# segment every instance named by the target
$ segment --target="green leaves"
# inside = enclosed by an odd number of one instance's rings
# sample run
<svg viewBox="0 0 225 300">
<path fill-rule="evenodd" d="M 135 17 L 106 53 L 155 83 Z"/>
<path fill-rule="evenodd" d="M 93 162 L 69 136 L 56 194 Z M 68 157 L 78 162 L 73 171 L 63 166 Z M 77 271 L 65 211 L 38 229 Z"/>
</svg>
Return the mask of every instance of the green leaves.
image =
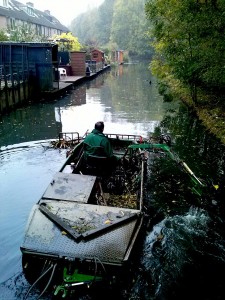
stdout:
<svg viewBox="0 0 225 300">
<path fill-rule="evenodd" d="M 11 41 L 24 42 L 43 42 L 47 41 L 47 38 L 45 36 L 37 34 L 36 30 L 35 29 L 31 24 L 25 24 L 18 25 L 12 29 L 10 28 L 7 29 L 8 34 L 9 38 Z"/>
<path fill-rule="evenodd" d="M 165 65 L 169 66 L 169 71 L 173 77 L 181 80 L 184 84 L 202 88 L 206 86 L 214 88 L 225 84 L 225 48 L 225 41 L 224 37 L 225 27 L 225 1 L 183 0 L 149 0 L 146 5 L 146 13 L 153 26 L 151 33 L 155 38 L 153 46 L 154 46 L 155 52 L 161 55 L 156 57 L 156 60 L 160 58 L 161 63 L 157 65 L 162 71 Z"/>
<path fill-rule="evenodd" d="M 149 22 L 146 17 L 145 8 L 145 4 L 146 0 L 105 0 L 101 6 L 97 9 L 93 9 L 84 14 L 81 15 L 74 19 L 71 25 L 71 30 L 75 36 L 77 36 L 82 43 L 91 46 L 105 48 L 107 47 L 113 50 L 112 45 L 116 45 L 116 50 L 124 50 L 130 54 L 142 56 L 148 55 L 153 51 L 149 44 L 148 38 L 146 34 L 149 28 Z"/>
<path fill-rule="evenodd" d="M 80 51 L 81 47 L 81 45 L 79 42 L 77 37 L 73 36 L 71 32 L 67 33 L 63 33 L 60 35 L 54 35 L 52 38 L 56 41 L 59 46 L 59 50 L 62 51 L 66 50 L 69 51 Z"/>
</svg>

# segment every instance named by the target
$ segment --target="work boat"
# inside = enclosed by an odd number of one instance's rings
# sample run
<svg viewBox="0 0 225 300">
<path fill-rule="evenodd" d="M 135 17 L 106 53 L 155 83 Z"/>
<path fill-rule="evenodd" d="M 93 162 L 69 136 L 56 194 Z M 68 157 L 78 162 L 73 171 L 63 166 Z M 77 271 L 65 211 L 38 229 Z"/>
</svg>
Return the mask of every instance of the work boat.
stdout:
<svg viewBox="0 0 225 300">
<path fill-rule="evenodd" d="M 110 168 L 106 156 L 92 156 L 84 161 L 84 151 L 85 145 L 78 133 L 72 133 L 73 137 L 71 139 L 73 147 L 61 169 L 55 174 L 41 198 L 34 206 L 29 217 L 21 249 L 23 270 L 27 281 L 31 284 L 31 288 L 36 285 L 42 286 L 42 294 L 48 289 L 52 288 L 54 295 L 64 298 L 82 287 L 90 287 L 104 283 L 110 284 L 116 281 L 129 266 L 136 249 L 145 218 L 144 205 L 144 197 L 146 173 L 146 168 L 150 152 L 164 151 L 170 154 L 169 147 L 163 142 L 159 144 L 154 144 L 144 140 L 140 135 L 107 134 L 113 148 L 114 155 L 117 156 L 117 162 Z M 65 145 L 65 141 L 68 140 L 68 134 L 61 133 L 59 138 L 58 145 Z M 191 174 L 192 178 L 197 186 L 202 184 Z"/>
</svg>

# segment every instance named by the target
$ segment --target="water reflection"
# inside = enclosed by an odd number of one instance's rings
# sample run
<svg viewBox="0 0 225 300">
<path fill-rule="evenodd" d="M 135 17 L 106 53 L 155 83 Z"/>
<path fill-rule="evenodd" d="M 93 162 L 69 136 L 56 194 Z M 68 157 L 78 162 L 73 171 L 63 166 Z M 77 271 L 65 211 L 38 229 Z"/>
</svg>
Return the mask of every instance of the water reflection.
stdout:
<svg viewBox="0 0 225 300">
<path fill-rule="evenodd" d="M 52 102 L 48 102 L 37 104 L 21 109 L 17 110 L 6 116 L 2 117 L 0 128 L 0 134 L 1 136 L 0 145 L 8 145 L 21 142 L 40 140 L 45 139 L 56 138 L 60 131 L 68 132 L 75 131 L 84 134 L 88 129 L 91 130 L 97 120 L 103 120 L 105 123 L 105 130 L 109 133 L 119 133 L 140 134 L 146 137 L 149 132 L 153 132 L 155 127 L 160 123 L 166 110 L 171 104 L 168 106 L 158 94 L 156 84 L 146 66 L 140 65 L 119 66 L 120 71 L 112 71 L 102 74 L 87 84 L 77 87 L 67 95 Z M 149 85 L 149 78 L 151 78 L 153 84 Z"/>
<path fill-rule="evenodd" d="M 148 79 L 151 75 L 147 71 L 140 73 L 140 65 L 134 65 L 127 67 L 123 67 L 123 71 L 118 73 L 113 71 L 108 74 L 104 74 L 92 82 L 86 96 L 86 105 L 78 107 L 61 107 L 61 116 L 63 131 L 76 130 L 84 133 L 87 129 L 91 130 L 96 120 L 104 120 L 106 131 L 110 133 L 112 132 L 121 133 L 140 134 L 146 136 L 151 132 L 153 132 L 155 127 L 159 124 L 163 117 L 162 113 L 167 109 L 167 103 L 166 105 L 157 93 L 156 85 L 153 83 L 150 87 Z M 99 90 L 99 81 L 104 85 Z"/>
</svg>

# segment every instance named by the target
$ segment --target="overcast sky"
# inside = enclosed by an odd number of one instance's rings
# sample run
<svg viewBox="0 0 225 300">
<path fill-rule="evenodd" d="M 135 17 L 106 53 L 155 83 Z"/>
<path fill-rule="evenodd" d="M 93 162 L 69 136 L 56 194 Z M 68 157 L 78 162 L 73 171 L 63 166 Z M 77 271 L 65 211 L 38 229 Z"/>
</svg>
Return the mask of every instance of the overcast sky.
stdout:
<svg viewBox="0 0 225 300">
<path fill-rule="evenodd" d="M 81 13 L 85 12 L 89 8 L 93 8 L 97 6 L 98 6 L 104 2 L 104 0 L 18 0 L 19 2 L 24 3 L 31 2 L 34 4 L 34 8 L 41 10 L 41 11 L 48 10 L 50 11 L 51 15 L 55 16 L 62 24 L 68 26 L 75 17 Z"/>
</svg>

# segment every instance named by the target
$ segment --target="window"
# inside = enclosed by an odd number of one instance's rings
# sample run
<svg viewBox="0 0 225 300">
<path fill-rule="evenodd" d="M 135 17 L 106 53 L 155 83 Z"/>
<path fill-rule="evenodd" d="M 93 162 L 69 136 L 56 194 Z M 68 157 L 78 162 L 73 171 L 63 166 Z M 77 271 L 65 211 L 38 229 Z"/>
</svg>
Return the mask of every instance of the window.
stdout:
<svg viewBox="0 0 225 300">
<path fill-rule="evenodd" d="M 11 18 L 10 19 L 10 28 L 11 30 L 15 30 L 15 26 L 16 28 L 15 23 L 15 19 Z"/>
<path fill-rule="evenodd" d="M 9 5 L 8 0 L 0 0 L 0 6 L 2 6 L 6 8 L 8 8 Z"/>
<path fill-rule="evenodd" d="M 27 8 L 27 12 L 30 16 L 34 16 L 34 9 L 33 8 L 28 6 Z"/>
<path fill-rule="evenodd" d="M 36 24 L 36 35 L 41 35 L 41 25 Z"/>
</svg>

